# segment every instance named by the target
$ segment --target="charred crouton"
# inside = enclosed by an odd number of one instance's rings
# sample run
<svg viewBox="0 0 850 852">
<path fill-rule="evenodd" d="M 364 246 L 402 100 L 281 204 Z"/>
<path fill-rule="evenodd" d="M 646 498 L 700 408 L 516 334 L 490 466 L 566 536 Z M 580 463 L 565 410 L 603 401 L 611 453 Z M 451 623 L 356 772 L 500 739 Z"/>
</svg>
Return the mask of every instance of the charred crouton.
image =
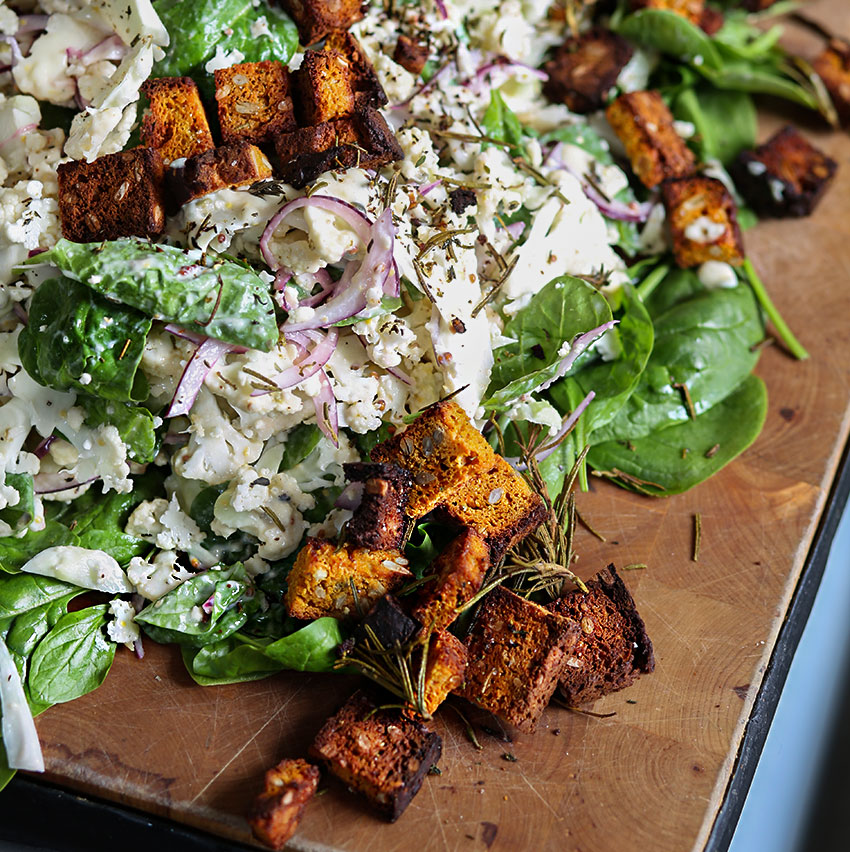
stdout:
<svg viewBox="0 0 850 852">
<path fill-rule="evenodd" d="M 269 161 L 260 149 L 248 142 L 240 141 L 227 144 L 187 159 L 180 167 L 172 166 L 166 174 L 171 204 L 177 209 L 191 200 L 221 189 L 240 187 L 270 177 L 272 172 Z"/>
<path fill-rule="evenodd" d="M 405 155 L 383 117 L 374 108 L 368 107 L 351 117 L 276 135 L 275 144 L 281 166 L 280 171 L 282 179 L 300 189 L 327 171 L 357 167 L 365 169 L 376 169 L 393 161 L 401 159 Z"/>
<path fill-rule="evenodd" d="M 267 61 L 240 64 L 214 70 L 215 95 L 220 126 L 223 140 L 227 143 L 243 140 L 256 144 L 261 144 L 271 141 L 276 132 L 291 130 L 297 126 L 290 89 L 290 72 L 281 62 Z"/>
<path fill-rule="evenodd" d="M 478 530 L 489 546 L 491 564 L 498 564 L 510 548 L 535 529 L 546 517 L 548 511 L 541 497 L 532 490 L 524 478 L 517 473 L 502 457 L 494 453 L 486 472 L 471 478 L 447 494 L 439 505 L 439 509 L 459 524 Z"/>
<path fill-rule="evenodd" d="M 302 759 L 285 759 L 265 773 L 265 789 L 256 798 L 249 816 L 249 822 L 255 837 L 260 841 L 273 849 L 281 850 L 296 831 L 305 807 L 316 791 L 320 776 L 319 768 Z"/>
<path fill-rule="evenodd" d="M 149 100 L 149 107 L 144 116 L 140 133 L 143 145 L 157 149 L 165 165 L 181 158 L 186 158 L 213 148 L 214 144 L 197 86 L 190 77 L 153 78 L 147 81 L 140 87 Z"/>
<path fill-rule="evenodd" d="M 365 613 L 381 597 L 412 576 L 407 567 L 407 560 L 396 550 L 377 551 L 337 545 L 329 541 L 308 537 L 287 577 L 287 589 L 284 600 L 289 616 L 301 619 L 313 619 L 324 616 L 348 619 L 357 617 L 359 611 Z"/>
<path fill-rule="evenodd" d="M 453 212 L 458 215 L 463 213 L 468 208 L 477 205 L 477 197 L 474 190 L 460 187 L 449 192 L 450 205 Z"/>
<path fill-rule="evenodd" d="M 599 27 L 577 36 L 571 36 L 556 50 L 552 59 L 542 66 L 549 77 L 543 87 L 544 93 L 552 102 L 565 104 L 572 112 L 589 113 L 604 107 L 621 71 L 633 55 L 633 49 L 627 40 L 612 32 Z"/>
<path fill-rule="evenodd" d="M 469 659 L 463 685 L 459 691 L 463 697 L 511 723 L 524 732 L 533 732 L 563 673 L 579 632 L 578 625 L 573 621 L 550 611 L 499 586 L 484 599 L 465 643 Z"/>
<path fill-rule="evenodd" d="M 447 697 L 462 684 L 468 660 L 466 646 L 452 634 L 445 630 L 432 635 L 429 643 L 425 669 L 423 700 L 426 713 L 431 716 Z"/>
<path fill-rule="evenodd" d="M 826 49 L 816 58 L 812 64 L 815 71 L 820 77 L 829 93 L 842 124 L 850 124 L 850 42 L 841 39 L 833 38 Z"/>
<path fill-rule="evenodd" d="M 607 569 L 599 573 L 595 579 L 587 583 L 587 595 L 578 588 L 547 606 L 553 612 L 579 623 L 580 632 L 570 654 L 560 682 L 561 688 L 570 706 L 579 706 L 630 685 L 642 674 L 652 673 L 655 667 L 653 648 L 632 597 L 613 566 L 609 565 Z"/>
<path fill-rule="evenodd" d="M 444 499 L 446 492 L 462 484 L 471 476 L 484 473 L 490 468 L 495 453 L 480 432 L 473 426 L 463 409 L 451 399 L 431 406 L 423 411 L 404 431 L 375 446 L 371 453 L 372 461 L 393 462 L 412 472 L 414 483 L 406 511 L 410 517 L 418 518 L 432 510 Z"/>
<path fill-rule="evenodd" d="M 346 541 L 353 546 L 372 549 L 384 549 L 399 548 L 403 540 L 408 520 L 405 511 L 413 482 L 410 472 L 392 463 L 348 463 L 343 466 L 349 482 L 359 485 L 360 503 L 346 527 Z"/>
<path fill-rule="evenodd" d="M 631 6 L 632 10 L 651 9 L 669 11 L 681 16 L 698 25 L 702 16 L 705 4 L 704 0 L 631 0 Z"/>
<path fill-rule="evenodd" d="M 673 251 L 677 264 L 682 268 L 696 266 L 712 260 L 738 265 L 745 259 L 741 232 L 738 225 L 734 200 L 722 182 L 716 179 L 702 176 L 696 176 L 677 180 L 665 181 L 661 188 L 673 241 Z"/>
<path fill-rule="evenodd" d="M 352 115 L 355 110 L 355 97 L 348 63 L 339 51 L 324 49 L 305 52 L 301 66 L 292 76 L 298 122 L 301 126 L 313 126 Z"/>
<path fill-rule="evenodd" d="M 418 791 L 430 767 L 438 762 L 442 748 L 441 738 L 419 721 L 396 710 L 380 708 L 365 692 L 359 691 L 322 727 L 310 749 L 311 756 L 323 761 L 331 773 L 352 789 L 363 794 L 388 821 L 394 821 L 401 815 Z"/>
<path fill-rule="evenodd" d="M 653 188 L 668 178 L 684 177 L 693 173 L 695 160 L 694 155 L 674 129 L 672 114 L 657 91 L 641 91 L 621 95 L 608 106 L 606 116 L 613 129 L 622 142 L 636 174 L 648 188 Z"/>
<path fill-rule="evenodd" d="M 742 151 L 732 171 L 736 186 L 747 201 L 760 216 L 800 217 L 809 215 L 814 209 L 837 171 L 837 163 L 811 144 L 794 127 L 786 126 L 754 151 Z"/>
<path fill-rule="evenodd" d="M 710 36 L 714 35 L 723 27 L 725 20 L 723 12 L 719 9 L 712 7 L 706 6 L 703 10 L 698 23 L 700 28 Z"/>
<path fill-rule="evenodd" d="M 321 40 L 333 30 L 340 29 L 344 30 L 363 18 L 363 0 L 280 0 L 280 5 L 292 18 L 298 29 L 300 41 L 303 46 L 309 46 Z"/>
<path fill-rule="evenodd" d="M 62 231 L 65 238 L 77 242 L 92 242 L 132 236 L 151 237 L 160 235 L 165 227 L 164 165 L 158 152 L 153 148 L 136 148 L 131 150 L 102 156 L 90 163 L 81 160 L 58 165 L 59 203 Z"/>
<path fill-rule="evenodd" d="M 399 34 L 393 54 L 393 61 L 400 65 L 413 75 L 419 76 L 427 63 L 430 51 L 427 45 L 416 41 L 405 34 Z"/>
<path fill-rule="evenodd" d="M 328 37 L 323 47 L 324 51 L 335 51 L 340 54 L 348 64 L 349 68 L 351 84 L 356 96 L 359 108 L 366 105 L 381 107 L 387 103 L 387 97 L 382 87 L 372 64 L 365 54 L 357 40 L 348 32 L 344 30 L 334 30 Z"/>
<path fill-rule="evenodd" d="M 397 600 L 391 595 L 387 595 L 377 601 L 373 608 L 358 625 L 353 634 L 352 638 L 355 644 L 372 642 L 376 640 L 385 649 L 404 646 L 411 641 L 419 630 L 419 625 L 402 610 Z"/>
<path fill-rule="evenodd" d="M 467 529 L 451 542 L 428 569 L 428 574 L 436 574 L 435 578 L 421 588 L 411 613 L 427 631 L 442 631 L 456 619 L 458 610 L 471 600 L 481 588 L 490 566 L 489 549 L 483 537 L 472 529 Z"/>
</svg>

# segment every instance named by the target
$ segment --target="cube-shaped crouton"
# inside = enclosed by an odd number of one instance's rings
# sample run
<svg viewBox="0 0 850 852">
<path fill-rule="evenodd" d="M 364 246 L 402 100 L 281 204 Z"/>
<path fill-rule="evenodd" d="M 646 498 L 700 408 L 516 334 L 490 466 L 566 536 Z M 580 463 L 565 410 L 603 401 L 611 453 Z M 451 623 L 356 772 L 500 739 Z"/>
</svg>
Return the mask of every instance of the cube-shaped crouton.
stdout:
<svg viewBox="0 0 850 852">
<path fill-rule="evenodd" d="M 348 32 L 344 30 L 335 30 L 329 34 L 323 48 L 326 51 L 335 51 L 343 56 L 349 67 L 351 83 L 358 101 L 358 108 L 362 105 L 370 105 L 376 107 L 381 107 L 387 103 L 387 97 L 371 62 L 366 55 L 358 41 Z"/>
<path fill-rule="evenodd" d="M 81 160 L 58 165 L 59 203 L 62 232 L 67 239 L 77 242 L 91 242 L 132 236 L 153 237 L 161 234 L 165 226 L 164 167 L 160 154 L 153 148 L 136 148 L 131 150 L 102 156 L 90 163 Z"/>
<path fill-rule="evenodd" d="M 850 43 L 842 39 L 832 38 L 825 50 L 812 63 L 815 71 L 820 77 L 829 93 L 842 124 L 850 124 Z"/>
<path fill-rule="evenodd" d="M 177 159 L 190 157 L 215 147 L 196 83 L 189 77 L 154 78 L 147 81 L 140 87 L 149 100 L 149 106 L 144 116 L 140 133 L 142 144 L 157 149 L 165 165 Z"/>
<path fill-rule="evenodd" d="M 280 0 L 280 5 L 294 21 L 298 29 L 300 41 L 303 46 L 312 45 L 326 36 L 333 30 L 340 29 L 344 30 L 363 18 L 363 0 Z"/>
<path fill-rule="evenodd" d="M 257 144 L 271 141 L 275 133 L 293 129 L 297 126 L 291 94 L 290 71 L 280 62 L 267 60 L 261 62 L 240 64 L 214 70 L 215 94 L 222 137 L 225 142 L 243 140 Z"/>
<path fill-rule="evenodd" d="M 248 142 L 236 141 L 189 158 L 180 166 L 172 165 L 167 174 L 169 202 L 174 210 L 191 200 L 222 189 L 248 185 L 271 176 L 272 170 L 269 161 L 260 149 Z"/>
<path fill-rule="evenodd" d="M 716 179 L 702 176 L 677 179 L 665 181 L 662 187 L 662 195 L 667 212 L 667 218 L 672 236 L 674 256 L 678 265 L 684 268 L 700 265 L 710 260 L 721 261 L 734 265 L 740 265 L 745 258 L 741 232 L 737 221 L 735 201 L 722 182 Z"/>
<path fill-rule="evenodd" d="M 459 610 L 473 598 L 481 588 L 490 566 L 489 548 L 483 537 L 473 529 L 466 529 L 448 545 L 428 569 L 427 574 L 436 574 L 435 578 L 421 587 L 411 613 L 426 631 L 441 631 L 448 627 L 456 618 Z"/>
<path fill-rule="evenodd" d="M 536 528 L 546 518 L 548 510 L 542 498 L 531 489 L 526 480 L 513 469 L 501 456 L 494 454 L 486 472 L 469 478 L 466 482 L 447 493 L 439 505 L 440 509 L 456 522 L 476 530 L 486 541 L 490 550 L 490 561 L 494 566 L 500 562 L 508 550 Z"/>
<path fill-rule="evenodd" d="M 301 66 L 292 76 L 298 122 L 302 126 L 313 126 L 339 118 L 351 116 L 355 110 L 355 97 L 348 63 L 340 51 L 324 49 L 305 52 Z"/>
<path fill-rule="evenodd" d="M 606 116 L 613 129 L 622 142 L 636 174 L 648 188 L 653 188 L 668 178 L 684 177 L 693 173 L 695 161 L 694 155 L 674 129 L 673 117 L 658 91 L 640 91 L 621 95 L 607 107 Z"/>
<path fill-rule="evenodd" d="M 491 466 L 495 454 L 480 432 L 473 426 L 463 409 L 451 399 L 431 406 L 423 411 L 406 429 L 374 447 L 370 455 L 374 461 L 393 462 L 412 472 L 414 482 L 407 508 L 408 515 L 414 518 L 420 517 L 432 510 L 444 499 L 447 492 L 464 483 L 469 477 L 485 473 Z"/>
<path fill-rule="evenodd" d="M 419 631 L 419 624 L 403 611 L 394 596 L 388 594 L 378 600 L 371 610 L 356 627 L 352 635 L 353 645 L 374 645 L 376 641 L 383 649 L 400 648 L 408 644 Z"/>
<path fill-rule="evenodd" d="M 799 217 L 809 215 L 814 209 L 837 171 L 837 163 L 809 142 L 794 127 L 786 126 L 754 151 L 741 152 L 732 172 L 736 186 L 749 204 L 760 216 Z"/>
<path fill-rule="evenodd" d="M 346 526 L 345 539 L 351 546 L 373 549 L 387 549 L 400 548 L 409 522 L 405 512 L 413 482 L 410 472 L 393 463 L 346 463 L 343 468 L 349 481 L 360 485 L 360 502 Z"/>
<path fill-rule="evenodd" d="M 256 798 L 249 816 L 249 822 L 255 837 L 260 841 L 275 850 L 281 850 L 296 831 L 305 807 L 316 791 L 320 777 L 319 768 L 302 759 L 285 759 L 265 773 L 265 789 Z"/>
<path fill-rule="evenodd" d="M 447 697 L 462 684 L 468 661 L 467 649 L 463 643 L 448 631 L 441 631 L 432 635 L 429 643 L 425 669 L 423 700 L 425 710 L 430 717 Z"/>
<path fill-rule="evenodd" d="M 669 11 L 679 15 L 698 25 L 700 21 L 705 4 L 705 0 L 631 0 L 631 6 L 633 10 L 650 9 Z"/>
<path fill-rule="evenodd" d="M 511 723 L 524 732 L 532 732 L 556 688 L 563 673 L 579 632 L 577 624 L 499 586 L 484 599 L 466 641 L 468 661 L 464 682 L 458 694 Z"/>
<path fill-rule="evenodd" d="M 378 704 L 360 690 L 324 725 L 310 748 L 310 755 L 323 761 L 329 770 L 347 786 L 364 795 L 387 820 L 396 821 L 419 790 L 428 771 L 441 757 L 442 739 L 419 721 L 397 710 L 377 709 Z"/>
<path fill-rule="evenodd" d="M 280 176 L 294 187 L 301 188 L 328 171 L 356 167 L 372 170 L 404 157 L 403 151 L 380 113 L 371 107 L 367 107 L 351 117 L 276 135 L 275 144 L 280 163 Z"/>
<path fill-rule="evenodd" d="M 399 34 L 393 55 L 393 60 L 412 74 L 419 76 L 427 63 L 430 53 L 429 47 L 425 44 L 418 42 L 404 34 Z"/>
<path fill-rule="evenodd" d="M 289 615 L 295 618 L 308 619 L 330 616 L 341 619 L 350 619 L 366 613 L 378 599 L 412 576 L 407 567 L 407 560 L 396 550 L 379 551 L 338 546 L 330 541 L 308 537 L 287 577 L 287 589 L 284 600 Z"/>
<path fill-rule="evenodd" d="M 624 38 L 608 30 L 595 28 L 580 35 L 568 37 L 564 43 L 556 49 L 552 59 L 542 66 L 549 77 L 543 86 L 544 93 L 552 102 L 565 104 L 572 112 L 589 113 L 604 107 L 621 71 L 633 55 L 633 48 Z"/>
<path fill-rule="evenodd" d="M 652 673 L 655 665 L 653 648 L 633 599 L 613 566 L 609 565 L 607 569 L 599 573 L 595 579 L 587 583 L 588 593 L 576 589 L 547 605 L 550 610 L 578 623 L 580 630 L 559 683 L 569 705 L 577 707 L 630 685 L 642 674 Z"/>
</svg>

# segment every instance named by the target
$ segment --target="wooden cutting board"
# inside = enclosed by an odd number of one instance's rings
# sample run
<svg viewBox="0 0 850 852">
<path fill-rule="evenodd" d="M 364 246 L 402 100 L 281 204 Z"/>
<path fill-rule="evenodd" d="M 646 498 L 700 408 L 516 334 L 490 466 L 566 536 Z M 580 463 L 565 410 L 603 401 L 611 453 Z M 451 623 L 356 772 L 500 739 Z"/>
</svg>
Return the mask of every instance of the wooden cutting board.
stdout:
<svg viewBox="0 0 850 852">
<path fill-rule="evenodd" d="M 645 563 L 649 567 L 624 574 L 656 646 L 657 671 L 630 689 L 597 702 L 593 710 L 617 715 L 601 720 L 550 707 L 534 736 L 507 733 L 503 739 L 477 728 L 483 749 L 475 750 L 452 711 L 442 711 L 435 723 L 445 742 L 440 775 L 427 778 L 420 793 L 397 825 L 384 825 L 336 783 L 312 803 L 292 846 L 297 849 L 407 849 L 413 841 L 420 850 L 569 850 L 573 852 L 679 852 L 703 846 L 720 805 L 752 706 L 824 507 L 850 430 L 850 138 L 814 129 L 810 136 L 842 164 L 837 181 L 812 219 L 767 223 L 746 234 L 749 251 L 776 301 L 813 357 L 796 363 L 775 346 L 765 350 L 758 371 L 770 388 L 767 425 L 754 447 L 714 479 L 683 496 L 658 501 L 636 496 L 595 480 L 578 505 L 608 539 L 604 544 L 580 532 L 578 570 L 586 578 L 608 563 Z M 353 678 L 291 673 L 252 684 L 203 688 L 189 680 L 176 650 L 147 643 L 144 661 L 121 650 L 105 686 L 78 701 L 51 709 L 37 721 L 50 780 L 243 841 L 250 840 L 244 815 L 266 769 L 284 756 L 302 756 L 322 721 L 354 690 Z M 850 10 L 842 0 L 807 4 L 836 30 L 850 36 Z M 700 562 L 692 562 L 694 512 L 703 518 Z M 818 42 L 802 34 L 799 45 L 811 54 Z M 474 722 L 499 728 L 481 713 L 471 713 Z M 779 123 L 773 118 L 765 121 L 765 134 Z"/>
</svg>

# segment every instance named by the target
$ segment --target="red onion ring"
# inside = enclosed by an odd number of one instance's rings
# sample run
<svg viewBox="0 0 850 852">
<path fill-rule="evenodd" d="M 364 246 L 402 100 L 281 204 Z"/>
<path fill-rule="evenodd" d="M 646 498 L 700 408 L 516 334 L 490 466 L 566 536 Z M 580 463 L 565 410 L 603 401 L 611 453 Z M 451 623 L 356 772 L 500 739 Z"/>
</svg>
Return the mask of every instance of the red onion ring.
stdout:
<svg viewBox="0 0 850 852">
<path fill-rule="evenodd" d="M 15 36 L 17 37 L 26 34 L 43 31 L 46 27 L 49 16 L 45 14 L 33 14 L 31 15 L 23 15 L 18 18 L 19 26 Z"/>
<path fill-rule="evenodd" d="M 207 338 L 195 351 L 187 363 L 176 388 L 168 410 L 165 416 L 169 418 L 188 414 L 194 403 L 207 375 L 221 357 L 232 349 L 231 344 L 212 338 Z"/>
<path fill-rule="evenodd" d="M 276 376 L 273 381 L 279 390 L 283 390 L 299 385 L 320 371 L 327 364 L 336 348 L 339 335 L 338 329 L 331 327 L 326 335 L 322 335 L 316 346 L 311 349 L 308 348 L 309 338 L 305 341 L 298 332 L 287 335 L 287 339 L 303 350 L 292 366 L 288 368 Z M 252 392 L 251 396 L 261 396 L 273 391 L 259 389 Z"/>
<path fill-rule="evenodd" d="M 68 473 L 63 474 L 59 473 L 39 473 L 34 476 L 34 493 L 41 495 L 61 492 L 76 489 L 95 481 L 101 477 L 96 476 L 92 477 L 82 482 L 67 479 Z"/>
<path fill-rule="evenodd" d="M 361 505 L 365 484 L 362 482 L 352 482 L 347 485 L 334 502 L 334 507 L 354 511 Z"/>
<path fill-rule="evenodd" d="M 19 128 L 8 137 L 0 142 L 0 148 L 34 130 L 38 128 L 38 123 L 33 122 Z"/>
<path fill-rule="evenodd" d="M 444 0 L 435 0 L 436 5 L 439 13 L 443 20 L 447 20 L 449 16 L 448 17 L 448 12 L 444 2 Z"/>
<path fill-rule="evenodd" d="M 575 337 L 570 344 L 567 354 L 563 356 L 555 375 L 533 389 L 530 393 L 546 390 L 557 380 L 563 377 L 571 367 L 579 355 L 587 349 L 598 337 L 618 324 L 619 320 L 612 320 Z"/>
<path fill-rule="evenodd" d="M 37 458 L 42 459 L 47 455 L 52 444 L 56 439 L 56 434 L 51 434 L 42 440 L 36 447 L 33 452 L 33 453 Z"/>
<path fill-rule="evenodd" d="M 318 428 L 338 447 L 339 446 L 338 435 L 339 431 L 337 402 L 334 396 L 332 386 L 323 368 L 319 373 L 321 384 L 321 390 L 313 399 Z"/>
</svg>

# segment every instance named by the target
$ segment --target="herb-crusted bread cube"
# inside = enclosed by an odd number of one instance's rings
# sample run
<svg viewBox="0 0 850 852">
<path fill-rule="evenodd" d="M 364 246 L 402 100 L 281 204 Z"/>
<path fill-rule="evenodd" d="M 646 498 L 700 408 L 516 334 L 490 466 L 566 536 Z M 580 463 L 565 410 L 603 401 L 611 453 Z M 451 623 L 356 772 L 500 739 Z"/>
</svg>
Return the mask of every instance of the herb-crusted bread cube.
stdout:
<svg viewBox="0 0 850 852">
<path fill-rule="evenodd" d="M 459 692 L 464 698 L 506 720 L 524 732 L 533 732 L 563 673 L 579 632 L 578 625 L 573 621 L 550 611 L 499 586 L 484 599 L 465 642 L 469 659 L 463 684 Z"/>
<path fill-rule="evenodd" d="M 438 762 L 442 748 L 441 738 L 416 719 L 394 709 L 377 709 L 378 704 L 362 691 L 358 691 L 346 703 L 320 730 L 310 749 L 310 756 L 323 761 L 331 773 L 352 789 L 363 794 L 385 818 L 393 822 L 401 815 L 418 791 L 430 767 Z"/>
<path fill-rule="evenodd" d="M 143 147 L 100 157 L 92 162 L 78 161 L 63 163 L 58 166 L 59 206 L 62 231 L 65 238 L 75 242 L 92 242 L 133 236 L 154 237 L 162 233 L 165 226 L 164 164 L 158 152 L 153 148 Z"/>
<path fill-rule="evenodd" d="M 255 837 L 260 841 L 275 850 L 282 850 L 297 829 L 305 806 L 315 793 L 320 779 L 319 768 L 302 759 L 285 759 L 265 773 L 265 787 L 255 800 L 249 816 L 249 822 Z"/>
<path fill-rule="evenodd" d="M 633 599 L 612 564 L 587 583 L 588 593 L 576 589 L 547 605 L 550 610 L 578 623 L 580 632 L 569 656 L 559 684 L 570 706 L 579 706 L 631 685 L 642 674 L 652 673 L 655 665 L 653 648 Z"/>
<path fill-rule="evenodd" d="M 423 698 L 424 708 L 430 717 L 447 697 L 462 684 L 468 661 L 467 649 L 463 643 L 448 631 L 440 631 L 432 635 L 429 643 L 425 671 Z"/>
<path fill-rule="evenodd" d="M 705 5 L 705 0 L 631 0 L 632 10 L 651 9 L 669 11 L 687 19 L 691 22 L 698 25 L 700 22 Z"/>
<path fill-rule="evenodd" d="M 324 51 L 335 51 L 342 55 L 349 67 L 351 82 L 358 101 L 358 107 L 365 105 L 380 107 L 387 103 L 387 97 L 371 62 L 366 55 L 358 42 L 351 33 L 338 28 L 329 34 L 323 47 Z"/>
<path fill-rule="evenodd" d="M 820 77 L 829 93 L 842 125 L 850 124 L 850 42 L 842 39 L 832 38 L 825 50 L 812 62 L 814 70 Z"/>
<path fill-rule="evenodd" d="M 393 54 L 393 61 L 400 65 L 412 74 L 419 76 L 427 63 L 430 52 L 428 46 L 417 41 L 404 34 L 399 34 Z"/>
<path fill-rule="evenodd" d="M 717 179 L 701 176 L 695 176 L 681 179 L 665 181 L 662 187 L 662 195 L 667 212 L 667 217 L 673 240 L 673 251 L 677 264 L 683 268 L 697 266 L 708 261 L 720 261 L 739 266 L 744 260 L 743 240 L 737 219 L 735 202 L 723 183 Z"/>
<path fill-rule="evenodd" d="M 351 116 L 355 110 L 355 96 L 352 84 L 350 67 L 343 54 L 335 50 L 324 49 L 305 51 L 300 69 L 293 73 L 292 77 L 298 123 L 303 126 L 313 126 L 336 119 Z"/>
<path fill-rule="evenodd" d="M 837 171 L 837 163 L 809 142 L 794 127 L 786 126 L 754 151 L 745 151 L 741 153 L 732 171 L 736 186 L 747 201 L 761 216 L 798 217 L 809 215 L 814 209 Z"/>
<path fill-rule="evenodd" d="M 309 537 L 299 552 L 287 579 L 288 585 L 284 600 L 289 616 L 301 619 L 313 619 L 328 615 L 342 620 L 354 618 L 358 616 L 358 603 L 362 612 L 367 612 L 377 600 L 412 576 L 407 567 L 407 560 L 396 550 L 370 550 L 337 545 L 330 541 Z"/>
<path fill-rule="evenodd" d="M 611 126 L 623 144 L 636 175 L 651 190 L 665 179 L 683 177 L 694 173 L 695 161 L 693 153 L 674 129 L 672 114 L 657 91 L 639 91 L 621 95 L 607 107 L 606 116 Z"/>
<path fill-rule="evenodd" d="M 214 70 L 215 95 L 220 126 L 223 140 L 227 143 L 243 140 L 259 145 L 271 141 L 276 132 L 294 129 L 297 125 L 291 94 L 290 72 L 281 62 L 267 60 L 254 63 L 244 63 Z"/>
<path fill-rule="evenodd" d="M 585 33 L 569 37 L 556 49 L 552 58 L 542 66 L 549 77 L 543 87 L 545 96 L 555 103 L 563 103 L 572 111 L 578 113 L 589 113 L 604 107 L 620 73 L 633 55 L 633 48 L 624 38 L 608 30 L 595 28 Z"/>
<path fill-rule="evenodd" d="M 192 156 L 215 147 L 196 83 L 188 77 L 153 78 L 145 82 L 140 88 L 149 100 L 149 107 L 144 116 L 140 133 L 143 145 L 157 149 L 166 166 L 175 160 Z"/>
<path fill-rule="evenodd" d="M 393 463 L 348 463 L 343 466 L 346 476 L 350 482 L 360 484 L 360 503 L 346 526 L 346 541 L 353 546 L 374 549 L 388 549 L 401 547 L 408 521 L 405 511 L 413 482 L 410 472 Z"/>
<path fill-rule="evenodd" d="M 328 35 L 332 30 L 347 29 L 353 24 L 363 18 L 363 0 L 280 0 L 280 5 L 292 18 L 298 29 L 300 42 L 304 46 L 312 45 Z"/>
</svg>

